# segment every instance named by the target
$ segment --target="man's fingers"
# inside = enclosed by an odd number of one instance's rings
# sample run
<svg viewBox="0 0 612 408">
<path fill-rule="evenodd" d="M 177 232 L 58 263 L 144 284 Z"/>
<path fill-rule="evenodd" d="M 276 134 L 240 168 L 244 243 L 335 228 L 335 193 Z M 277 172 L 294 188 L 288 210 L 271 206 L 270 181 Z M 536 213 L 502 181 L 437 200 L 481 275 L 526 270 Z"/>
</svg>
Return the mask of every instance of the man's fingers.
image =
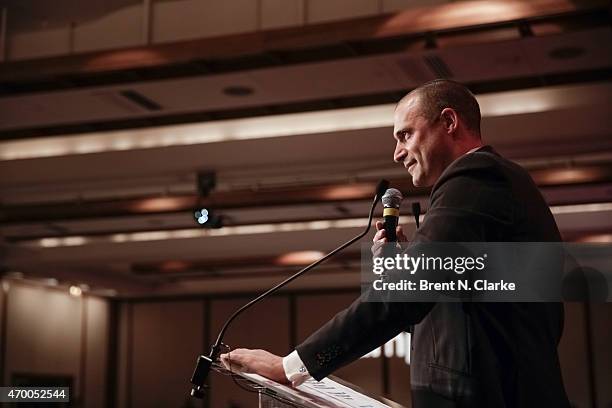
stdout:
<svg viewBox="0 0 612 408">
<path fill-rule="evenodd" d="M 279 382 L 288 383 L 286 378 L 282 362 L 282 357 L 273 354 L 265 350 L 255 349 L 237 349 L 228 353 L 224 353 L 220 357 L 222 363 L 228 370 L 251 373 L 255 373 Z"/>
<path fill-rule="evenodd" d="M 409 240 L 403 232 L 403 230 L 402 226 L 398 226 L 396 230 L 396 234 L 398 239 L 398 242 L 406 242 Z"/>
<path fill-rule="evenodd" d="M 222 354 L 220 357 L 222 363 L 226 369 L 233 371 L 246 371 L 248 367 L 246 363 L 244 354 L 238 350 L 231 351 L 233 352 Z"/>
<path fill-rule="evenodd" d="M 386 236 L 384 228 L 384 223 L 381 221 L 377 221 L 376 224 L 377 232 L 373 238 L 373 244 L 371 248 L 371 251 L 374 257 L 381 256 L 382 252 L 382 246 L 388 242 Z M 401 246 L 399 246 L 399 242 L 407 242 L 408 240 L 406 236 L 403 232 L 403 227 L 398 225 L 396 228 L 396 233 L 398 242 L 398 246 L 401 250 Z"/>
<path fill-rule="evenodd" d="M 386 233 L 383 227 L 383 223 L 381 221 L 377 221 L 376 223 L 376 227 L 378 230 L 374 236 L 373 238 L 373 242 L 382 241 L 382 240 L 386 240 Z"/>
<path fill-rule="evenodd" d="M 377 231 L 373 238 L 373 244 L 371 248 L 371 251 L 374 257 L 378 257 L 380 255 L 383 244 L 387 242 L 386 235 L 384 228 L 384 223 L 381 221 L 376 221 L 376 225 Z"/>
<path fill-rule="evenodd" d="M 371 249 L 372 255 L 375 257 L 379 257 L 382 253 L 382 248 L 385 243 L 386 242 L 380 241 L 374 242 Z"/>
</svg>

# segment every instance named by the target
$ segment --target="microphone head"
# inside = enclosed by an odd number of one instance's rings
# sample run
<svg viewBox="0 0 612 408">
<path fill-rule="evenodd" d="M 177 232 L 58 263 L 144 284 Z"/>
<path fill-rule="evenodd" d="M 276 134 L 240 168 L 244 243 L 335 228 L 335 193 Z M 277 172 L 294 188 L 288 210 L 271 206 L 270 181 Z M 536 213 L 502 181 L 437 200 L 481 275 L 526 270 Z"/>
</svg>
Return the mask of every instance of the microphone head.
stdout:
<svg viewBox="0 0 612 408">
<path fill-rule="evenodd" d="M 395 208 L 399 209 L 402 201 L 403 197 L 400 191 L 394 188 L 388 188 L 382 197 L 382 202 L 385 208 Z"/>
<path fill-rule="evenodd" d="M 376 188 L 376 197 L 378 197 L 380 199 L 388 188 L 390 184 L 388 180 L 384 179 L 381 179 L 378 184 Z"/>
</svg>

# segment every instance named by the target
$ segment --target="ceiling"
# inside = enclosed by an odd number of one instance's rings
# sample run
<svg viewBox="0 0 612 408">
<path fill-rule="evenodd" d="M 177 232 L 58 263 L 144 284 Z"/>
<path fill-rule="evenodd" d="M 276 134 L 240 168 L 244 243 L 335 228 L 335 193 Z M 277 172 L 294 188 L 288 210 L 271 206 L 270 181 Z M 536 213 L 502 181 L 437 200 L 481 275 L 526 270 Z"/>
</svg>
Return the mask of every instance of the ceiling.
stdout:
<svg viewBox="0 0 612 408">
<path fill-rule="evenodd" d="M 421 82 L 444 76 L 469 84 L 477 95 L 483 112 L 483 139 L 503 154 L 526 166 L 543 192 L 566 239 L 612 239 L 612 142 L 609 117 L 612 100 L 612 34 L 606 3 L 590 2 L 587 8 L 559 2 L 536 2 L 540 7 L 511 18 L 475 12 L 469 19 L 450 15 L 468 3 L 431 7 L 428 16 L 447 13 L 438 20 L 430 17 L 400 31 L 403 13 L 377 20 L 377 27 L 394 26 L 387 34 L 350 28 L 351 24 L 324 23 L 306 48 L 302 42 L 312 28 L 291 28 L 296 44 L 285 41 L 282 51 L 263 50 L 203 61 L 198 53 L 185 69 L 184 55 L 152 65 L 146 58 L 118 70 L 113 64 L 91 71 L 73 61 L 97 61 L 109 56 L 108 52 L 0 65 L 0 223 L 2 268 L 9 276 L 52 285 L 86 284 L 92 293 L 130 297 L 168 296 L 258 290 L 277 281 L 319 253 L 304 253 L 299 260 L 282 257 L 296 251 L 329 251 L 363 230 L 376 181 L 386 177 L 406 195 L 404 215 L 409 213 L 410 202 L 419 201 L 426 212 L 428 191 L 412 187 L 405 172 L 392 162 L 391 124 L 394 101 Z M 308 277 L 291 285 L 295 288 L 351 287 L 359 284 L 359 244 Z M 201 229 L 193 219 L 193 210 L 204 206 L 221 215 L 226 226 L 220 229 Z M 216 173 L 217 187 L 207 196 L 198 195 L 197 174 Z M 160 46 L 123 51 L 156 53 Z M 408 215 L 403 218 L 409 231 L 414 228 Z M 279 31 L 259 34 L 278 39 Z M 236 39 L 218 38 L 220 46 Z"/>
</svg>

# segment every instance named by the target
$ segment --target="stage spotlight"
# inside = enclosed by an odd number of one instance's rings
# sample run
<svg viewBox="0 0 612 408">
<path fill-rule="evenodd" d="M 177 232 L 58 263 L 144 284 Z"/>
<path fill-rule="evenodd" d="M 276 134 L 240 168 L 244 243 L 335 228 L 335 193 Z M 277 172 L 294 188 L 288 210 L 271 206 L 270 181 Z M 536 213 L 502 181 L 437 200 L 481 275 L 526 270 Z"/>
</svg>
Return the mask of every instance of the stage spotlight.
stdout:
<svg viewBox="0 0 612 408">
<path fill-rule="evenodd" d="M 196 220 L 200 225 L 204 225 L 209 219 L 209 212 L 207 209 L 203 208 L 194 212 L 194 216 Z"/>
<path fill-rule="evenodd" d="M 222 216 L 214 214 L 212 210 L 204 208 L 202 208 L 194 211 L 194 218 L 198 224 L 205 228 L 222 228 Z"/>
</svg>

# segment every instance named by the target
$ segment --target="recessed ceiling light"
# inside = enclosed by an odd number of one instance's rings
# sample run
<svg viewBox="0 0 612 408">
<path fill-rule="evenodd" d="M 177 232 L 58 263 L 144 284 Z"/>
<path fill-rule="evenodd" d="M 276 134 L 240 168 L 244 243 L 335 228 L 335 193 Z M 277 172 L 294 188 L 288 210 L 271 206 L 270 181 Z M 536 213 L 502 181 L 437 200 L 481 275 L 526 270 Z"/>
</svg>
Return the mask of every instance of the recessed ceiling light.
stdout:
<svg viewBox="0 0 612 408">
<path fill-rule="evenodd" d="M 247 96 L 253 94 L 254 92 L 253 88 L 245 86 L 228 86 L 223 89 L 223 93 L 229 96 Z"/>
</svg>

